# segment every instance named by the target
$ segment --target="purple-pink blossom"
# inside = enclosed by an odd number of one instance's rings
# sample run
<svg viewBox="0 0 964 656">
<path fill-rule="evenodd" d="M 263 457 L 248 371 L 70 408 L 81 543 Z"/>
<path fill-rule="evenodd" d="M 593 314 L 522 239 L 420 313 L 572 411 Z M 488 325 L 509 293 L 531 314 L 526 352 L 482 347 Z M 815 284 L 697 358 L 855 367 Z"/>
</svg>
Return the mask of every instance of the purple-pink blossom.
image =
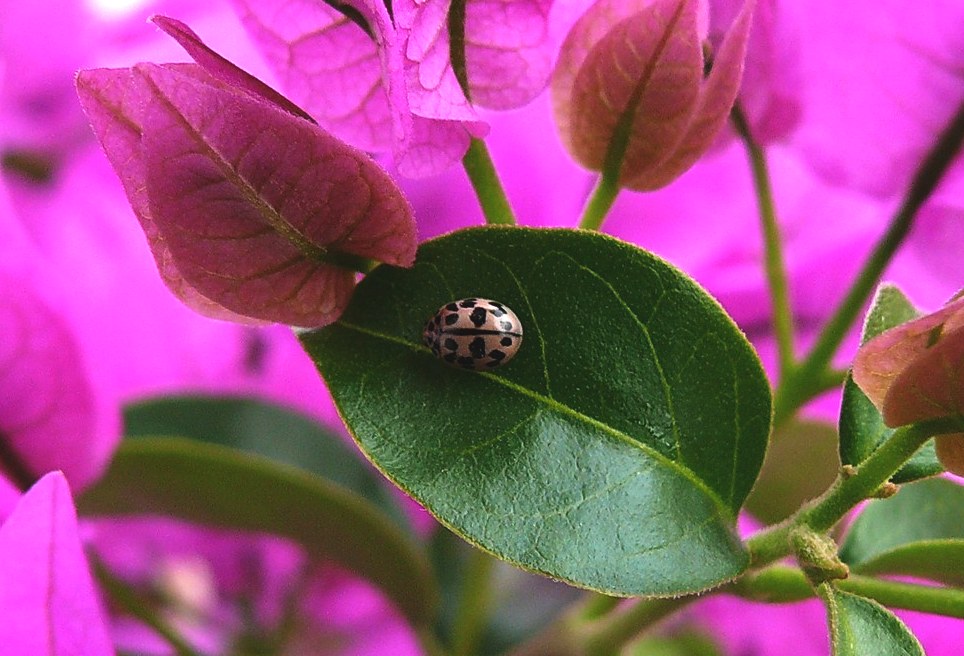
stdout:
<svg viewBox="0 0 964 656">
<path fill-rule="evenodd" d="M 207 49 L 185 25 L 159 18 L 159 24 L 183 41 L 202 64 L 198 66 L 140 64 L 130 69 L 98 69 L 82 71 L 77 77 L 78 93 L 100 141 L 124 183 L 127 194 L 147 236 L 162 277 L 174 293 L 197 310 L 218 317 L 317 326 L 335 321 L 346 306 L 355 282 L 353 269 L 342 261 L 346 254 L 404 266 L 413 263 L 416 231 L 408 204 L 385 172 L 365 155 L 333 138 L 285 99 Z"/>
<path fill-rule="evenodd" d="M 11 514 L 0 527 L 0 644 L 10 654 L 48 654 L 52 656 L 112 656 L 114 652 L 98 592 L 94 585 L 78 532 L 76 513 L 68 484 L 61 473 L 54 472 L 40 479 L 20 500 Z"/>
<path fill-rule="evenodd" d="M 448 19 L 451 2 L 444 0 L 394 2 L 390 17 L 383 2 L 372 0 L 353 0 L 344 4 L 353 10 L 352 15 L 309 0 L 274 0 L 267 2 L 235 1 L 245 25 L 280 78 L 285 91 L 337 136 L 361 148 L 392 154 L 396 170 L 411 178 L 436 174 L 456 164 L 465 153 L 472 138 L 484 137 L 489 129 L 476 107 L 507 109 L 526 105 L 544 88 L 551 70 L 555 41 L 550 0 L 470 0 L 464 4 L 464 80 L 460 80 L 453 66 Z"/>
</svg>

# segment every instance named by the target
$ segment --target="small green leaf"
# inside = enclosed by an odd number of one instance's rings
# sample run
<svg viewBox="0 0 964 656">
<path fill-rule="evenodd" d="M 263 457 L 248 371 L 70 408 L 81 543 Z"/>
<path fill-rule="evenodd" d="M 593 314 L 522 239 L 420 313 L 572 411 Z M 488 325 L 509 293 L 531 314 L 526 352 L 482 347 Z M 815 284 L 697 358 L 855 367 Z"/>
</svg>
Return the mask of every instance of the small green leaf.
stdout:
<svg viewBox="0 0 964 656">
<path fill-rule="evenodd" d="M 837 453 L 837 434 L 832 425 L 814 421 L 792 421 L 772 434 L 763 467 L 751 494 L 746 501 L 746 508 L 758 519 L 767 524 L 776 523 L 788 517 L 805 502 L 817 496 L 830 486 L 838 474 L 840 465 Z"/>
<path fill-rule="evenodd" d="M 427 559 L 395 525 L 359 496 L 297 469 L 222 447 L 179 438 L 144 438 L 122 442 L 106 474 L 78 499 L 78 510 L 88 516 L 166 515 L 209 526 L 281 535 L 302 545 L 311 558 L 332 561 L 368 580 L 385 592 L 416 627 L 432 623 L 438 594 Z"/>
<path fill-rule="evenodd" d="M 734 518 L 759 472 L 770 424 L 769 386 L 754 351 L 722 309 L 690 279 L 660 259 L 633 246 L 594 232 L 491 227 L 463 231 L 423 244 L 413 270 L 379 267 L 364 280 L 339 323 L 301 335 L 303 343 L 325 378 L 341 414 L 362 449 L 382 471 L 464 538 L 510 562 L 585 587 L 621 595 L 673 595 L 705 589 L 740 574 L 748 560 L 733 531 Z M 453 368 L 438 360 L 420 343 L 423 324 L 445 302 L 476 295 L 507 303 L 520 317 L 526 336 L 514 361 L 495 371 L 475 372 Z"/>
<path fill-rule="evenodd" d="M 849 530 L 840 555 L 855 572 L 869 574 L 899 574 L 922 577 L 956 585 L 964 585 L 964 487 L 949 480 L 937 478 L 906 485 L 892 498 L 870 502 Z"/>
<path fill-rule="evenodd" d="M 407 519 L 392 495 L 368 464 L 339 436 L 312 418 L 289 409 L 252 398 L 232 396 L 164 396 L 129 405 L 124 408 L 124 434 L 129 437 L 175 436 L 199 440 L 248 452 L 303 469 L 363 496 L 395 520 L 403 528 L 411 530 Z"/>
<path fill-rule="evenodd" d="M 893 434 L 894 429 L 887 427 L 879 411 L 854 381 L 852 375 L 848 375 L 844 388 L 839 424 L 840 440 L 840 457 L 842 463 L 857 466 L 868 457 Z M 879 288 L 866 318 L 861 338 L 862 344 L 889 329 L 918 317 L 920 314 L 896 286 L 885 284 Z M 900 484 L 935 475 L 943 470 L 935 455 L 933 442 L 929 442 L 890 479 L 894 482 Z"/>
<path fill-rule="evenodd" d="M 919 641 L 897 617 L 877 602 L 849 593 L 840 591 L 825 583 L 818 587 L 818 591 L 828 611 L 833 656 L 925 656 Z"/>
<path fill-rule="evenodd" d="M 910 301 L 896 285 L 884 283 L 879 287 L 865 321 L 861 337 L 861 345 L 866 342 L 889 329 L 917 318 L 921 314 Z"/>
</svg>

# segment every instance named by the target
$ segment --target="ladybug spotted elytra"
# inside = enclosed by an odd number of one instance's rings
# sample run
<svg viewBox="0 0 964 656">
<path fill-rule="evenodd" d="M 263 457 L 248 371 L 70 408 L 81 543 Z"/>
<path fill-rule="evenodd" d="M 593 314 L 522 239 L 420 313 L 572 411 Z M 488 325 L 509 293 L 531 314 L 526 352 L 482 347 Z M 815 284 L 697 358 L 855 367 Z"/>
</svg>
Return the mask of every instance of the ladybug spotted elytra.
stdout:
<svg viewBox="0 0 964 656">
<path fill-rule="evenodd" d="M 450 364 L 468 369 L 483 370 L 495 368 L 511 360 L 518 351 L 522 341 L 523 331 L 520 321 L 514 312 L 500 302 L 479 298 L 467 298 L 448 303 L 440 308 L 427 323 L 423 332 L 423 342 L 437 357 Z"/>
</svg>

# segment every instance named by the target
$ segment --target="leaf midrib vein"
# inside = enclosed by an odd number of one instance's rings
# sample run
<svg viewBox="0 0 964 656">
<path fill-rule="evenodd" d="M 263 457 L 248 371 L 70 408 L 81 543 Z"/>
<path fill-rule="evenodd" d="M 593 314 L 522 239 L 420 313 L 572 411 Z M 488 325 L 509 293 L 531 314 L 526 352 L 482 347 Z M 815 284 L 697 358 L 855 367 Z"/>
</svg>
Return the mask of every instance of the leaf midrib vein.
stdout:
<svg viewBox="0 0 964 656">
<path fill-rule="evenodd" d="M 156 98 L 162 102 L 168 111 L 177 121 L 185 132 L 198 146 L 206 158 L 216 166 L 224 177 L 241 193 L 244 198 L 273 229 L 307 258 L 326 262 L 327 249 L 311 242 L 306 235 L 298 230 L 259 195 L 257 191 L 214 146 L 207 141 L 200 132 L 188 120 L 174 103 L 149 76 L 143 75 L 144 80 L 152 87 L 156 94 Z M 243 158 L 254 144 L 252 143 L 242 149 L 239 160 Z"/>
<path fill-rule="evenodd" d="M 724 517 L 729 517 L 731 513 L 729 507 L 717 493 L 711 489 L 688 467 L 670 459 L 658 451 L 624 432 L 556 400 L 489 372 L 479 371 L 474 373 L 543 404 L 556 412 L 573 418 L 642 451 L 654 460 L 678 472 L 712 500 L 719 507 Z M 342 320 L 334 324 L 356 332 L 403 346 L 411 350 L 434 358 L 428 348 L 400 337 L 370 329 Z"/>
</svg>

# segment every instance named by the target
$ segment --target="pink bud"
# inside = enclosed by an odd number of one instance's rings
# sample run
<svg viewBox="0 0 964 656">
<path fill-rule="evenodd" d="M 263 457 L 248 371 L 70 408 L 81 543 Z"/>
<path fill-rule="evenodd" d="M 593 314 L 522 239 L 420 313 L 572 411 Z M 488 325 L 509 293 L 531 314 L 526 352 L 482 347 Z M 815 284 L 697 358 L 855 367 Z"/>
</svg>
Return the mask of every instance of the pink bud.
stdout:
<svg viewBox="0 0 964 656">
<path fill-rule="evenodd" d="M 709 147 L 727 119 L 738 91 L 754 1 L 747 0 L 713 60 L 711 73 L 705 78 L 701 33 L 701 3 L 697 0 L 599 0 L 576 22 L 563 45 L 552 86 L 555 118 L 568 151 L 585 167 L 617 176 L 621 186 L 636 190 L 650 190 L 664 186 L 688 169 Z"/>
<path fill-rule="evenodd" d="M 920 421 L 964 414 L 964 296 L 949 303 L 939 310 L 884 332 L 862 346 L 855 357 L 853 372 L 854 380 L 881 412 L 887 425 L 898 426 Z"/>
</svg>

